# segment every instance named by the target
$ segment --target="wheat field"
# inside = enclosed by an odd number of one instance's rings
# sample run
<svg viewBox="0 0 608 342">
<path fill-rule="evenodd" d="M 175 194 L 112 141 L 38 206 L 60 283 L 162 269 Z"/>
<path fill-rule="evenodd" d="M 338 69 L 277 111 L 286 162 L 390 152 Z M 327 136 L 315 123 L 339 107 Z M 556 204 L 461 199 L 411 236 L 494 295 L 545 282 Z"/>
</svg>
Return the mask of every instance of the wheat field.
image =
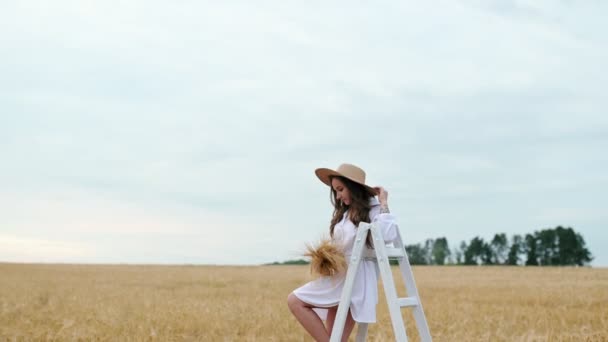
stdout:
<svg viewBox="0 0 608 342">
<path fill-rule="evenodd" d="M 14 264 L 0 263 L 0 340 L 19 341 L 39 340 L 202 341 L 311 341 L 286 307 L 286 296 L 295 288 L 309 280 L 308 266 L 186 266 Z M 430 266 L 414 268 L 414 273 L 434 341 L 608 341 L 608 268 L 550 268 Z M 394 341 L 381 284 L 380 287 L 377 323 L 369 326 L 368 341 Z M 418 340 L 412 315 L 408 309 L 402 309 L 410 340 Z M 397 269 L 394 268 L 400 296 L 406 294 Z"/>
</svg>

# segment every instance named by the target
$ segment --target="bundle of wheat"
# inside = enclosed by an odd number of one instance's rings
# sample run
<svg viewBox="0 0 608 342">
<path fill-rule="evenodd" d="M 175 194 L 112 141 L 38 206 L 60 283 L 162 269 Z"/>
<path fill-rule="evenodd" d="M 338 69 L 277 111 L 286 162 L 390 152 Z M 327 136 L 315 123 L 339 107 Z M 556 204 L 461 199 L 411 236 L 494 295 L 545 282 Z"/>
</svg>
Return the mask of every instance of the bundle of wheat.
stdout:
<svg viewBox="0 0 608 342">
<path fill-rule="evenodd" d="M 323 276 L 332 276 L 344 272 L 347 267 L 347 263 L 342 248 L 330 239 L 322 239 L 316 247 L 307 243 L 307 252 L 303 255 L 311 258 L 310 269 L 311 274 L 316 277 Z"/>
</svg>

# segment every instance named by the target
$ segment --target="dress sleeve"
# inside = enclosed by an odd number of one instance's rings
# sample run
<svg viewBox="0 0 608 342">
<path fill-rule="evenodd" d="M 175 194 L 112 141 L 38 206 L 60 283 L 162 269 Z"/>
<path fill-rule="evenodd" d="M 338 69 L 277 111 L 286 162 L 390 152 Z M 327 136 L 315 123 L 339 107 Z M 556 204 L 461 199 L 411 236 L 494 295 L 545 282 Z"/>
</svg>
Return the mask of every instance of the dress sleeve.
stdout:
<svg viewBox="0 0 608 342">
<path fill-rule="evenodd" d="M 386 243 L 389 243 L 395 240 L 397 237 L 398 226 L 396 216 L 390 213 L 380 213 L 380 205 L 373 206 L 370 211 L 370 217 L 371 223 L 377 223 L 381 233 Z"/>
</svg>

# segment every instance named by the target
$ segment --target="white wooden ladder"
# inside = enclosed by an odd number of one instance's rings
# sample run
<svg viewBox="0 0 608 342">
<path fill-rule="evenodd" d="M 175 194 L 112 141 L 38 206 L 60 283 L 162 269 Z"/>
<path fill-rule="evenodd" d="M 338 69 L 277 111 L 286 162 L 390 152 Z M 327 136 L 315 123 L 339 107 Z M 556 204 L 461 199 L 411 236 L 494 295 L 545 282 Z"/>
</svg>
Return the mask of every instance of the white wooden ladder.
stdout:
<svg viewBox="0 0 608 342">
<path fill-rule="evenodd" d="M 418 293 L 409 261 L 399 232 L 397 229 L 397 238 L 393 243 L 393 247 L 387 247 L 377 225 L 361 222 L 358 227 L 354 245 L 348 268 L 341 298 L 338 308 L 331 336 L 330 342 L 341 342 L 342 335 L 352 296 L 352 291 L 356 273 L 362 259 L 375 259 L 378 265 L 387 301 L 393 329 L 396 341 L 408 341 L 401 312 L 402 307 L 413 307 L 413 313 L 420 338 L 424 342 L 432 340 L 421 302 Z M 399 266 L 407 292 L 407 297 L 398 298 L 389 262 L 389 258 L 398 260 Z M 357 342 L 366 341 L 368 323 L 360 323 L 358 329 L 356 337 Z M 368 232 L 372 234 L 374 249 L 368 249 L 365 245 Z"/>
</svg>

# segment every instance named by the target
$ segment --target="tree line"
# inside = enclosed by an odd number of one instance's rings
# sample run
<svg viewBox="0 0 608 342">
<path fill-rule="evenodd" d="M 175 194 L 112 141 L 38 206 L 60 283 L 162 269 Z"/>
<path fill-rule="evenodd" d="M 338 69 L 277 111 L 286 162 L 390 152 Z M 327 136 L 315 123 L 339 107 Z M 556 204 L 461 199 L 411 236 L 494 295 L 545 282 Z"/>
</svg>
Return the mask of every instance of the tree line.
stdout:
<svg viewBox="0 0 608 342">
<path fill-rule="evenodd" d="M 463 241 L 459 245 L 451 249 L 446 238 L 427 239 L 424 243 L 406 245 L 405 248 L 411 265 L 443 265 L 447 264 L 464 265 L 520 265 L 533 266 L 576 265 L 582 266 L 590 263 L 593 258 L 590 251 L 586 247 L 582 236 L 569 227 L 559 227 L 546 229 L 523 235 L 514 234 L 509 240 L 505 233 L 497 233 L 489 242 L 478 236 L 472 238 L 469 242 Z"/>
</svg>

